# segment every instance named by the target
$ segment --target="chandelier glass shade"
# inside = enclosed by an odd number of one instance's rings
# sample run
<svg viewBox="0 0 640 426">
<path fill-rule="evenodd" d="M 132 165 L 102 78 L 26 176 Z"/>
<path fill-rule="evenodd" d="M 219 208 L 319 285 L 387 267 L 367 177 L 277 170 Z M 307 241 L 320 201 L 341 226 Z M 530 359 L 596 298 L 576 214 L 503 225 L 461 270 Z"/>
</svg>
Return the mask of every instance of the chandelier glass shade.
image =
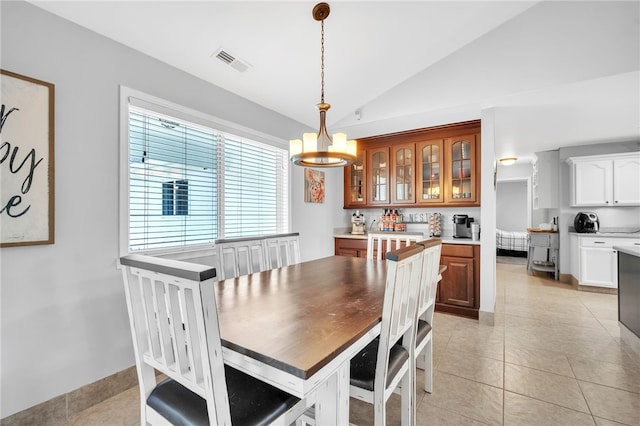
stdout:
<svg viewBox="0 0 640 426">
<path fill-rule="evenodd" d="M 321 101 L 316 106 L 320 114 L 320 126 L 317 133 L 304 133 L 302 139 L 290 140 L 290 159 L 294 164 L 309 167 L 343 167 L 352 164 L 356 158 L 357 144 L 355 140 L 347 140 L 347 135 L 343 133 L 335 133 L 331 138 L 326 127 L 326 114 L 332 105 L 324 102 L 324 21 L 329 14 L 330 10 L 328 3 L 319 3 L 313 7 L 313 16 L 316 21 L 321 21 Z"/>
</svg>

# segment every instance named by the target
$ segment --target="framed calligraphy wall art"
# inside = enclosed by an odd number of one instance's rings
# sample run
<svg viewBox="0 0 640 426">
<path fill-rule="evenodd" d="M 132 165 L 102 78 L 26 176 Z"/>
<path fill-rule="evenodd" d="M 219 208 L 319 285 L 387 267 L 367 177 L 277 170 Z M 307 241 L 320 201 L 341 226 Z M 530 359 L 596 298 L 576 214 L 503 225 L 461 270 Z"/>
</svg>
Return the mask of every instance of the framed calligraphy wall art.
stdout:
<svg viewBox="0 0 640 426">
<path fill-rule="evenodd" d="M 54 85 L 49 83 L 0 69 L 1 104 L 0 114 L 0 247 L 50 244 L 54 242 Z"/>
</svg>

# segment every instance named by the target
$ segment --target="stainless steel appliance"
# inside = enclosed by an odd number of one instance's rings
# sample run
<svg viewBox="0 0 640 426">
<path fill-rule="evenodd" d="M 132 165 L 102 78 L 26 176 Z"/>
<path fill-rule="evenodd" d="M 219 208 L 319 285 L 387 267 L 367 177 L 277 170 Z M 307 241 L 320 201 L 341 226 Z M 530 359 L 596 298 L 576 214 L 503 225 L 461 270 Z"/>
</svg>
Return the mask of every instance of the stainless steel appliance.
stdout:
<svg viewBox="0 0 640 426">
<path fill-rule="evenodd" d="M 464 214 L 454 214 L 452 219 L 453 223 L 453 238 L 472 238 L 472 233 L 470 225 L 472 221 L 473 223 L 475 219 Z"/>
<path fill-rule="evenodd" d="M 579 212 L 576 216 L 574 220 L 574 227 L 576 232 L 581 233 L 595 233 L 599 231 L 600 226 L 598 217 L 596 213 L 590 212 Z"/>
</svg>

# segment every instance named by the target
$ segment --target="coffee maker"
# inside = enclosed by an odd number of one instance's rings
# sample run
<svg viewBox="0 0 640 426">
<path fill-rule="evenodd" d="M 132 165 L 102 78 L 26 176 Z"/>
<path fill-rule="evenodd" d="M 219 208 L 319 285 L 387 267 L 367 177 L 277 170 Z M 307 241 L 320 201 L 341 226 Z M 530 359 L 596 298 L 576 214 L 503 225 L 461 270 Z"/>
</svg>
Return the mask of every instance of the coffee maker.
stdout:
<svg viewBox="0 0 640 426">
<path fill-rule="evenodd" d="M 453 238 L 471 238 L 472 236 L 471 225 L 470 227 L 471 222 L 474 222 L 474 218 L 468 216 L 464 214 L 454 214 L 452 220 L 453 224 Z"/>
</svg>

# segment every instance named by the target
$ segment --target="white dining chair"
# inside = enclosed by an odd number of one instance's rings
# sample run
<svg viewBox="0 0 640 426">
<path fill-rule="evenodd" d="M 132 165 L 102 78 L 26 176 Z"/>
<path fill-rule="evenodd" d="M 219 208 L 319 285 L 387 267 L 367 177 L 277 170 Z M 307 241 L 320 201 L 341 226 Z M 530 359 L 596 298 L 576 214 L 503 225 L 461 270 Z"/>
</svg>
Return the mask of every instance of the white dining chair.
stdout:
<svg viewBox="0 0 640 426">
<path fill-rule="evenodd" d="M 267 258 L 263 243 L 262 237 L 249 237 L 237 239 L 228 239 L 216 240 L 216 247 L 218 263 L 217 271 L 220 280 L 251 274 L 255 272 L 261 272 L 267 269 Z"/>
<path fill-rule="evenodd" d="M 409 425 L 415 424 L 416 395 L 415 390 L 415 358 L 414 351 L 415 345 L 418 296 L 423 264 L 423 246 L 415 244 L 386 254 L 387 266 L 387 278 L 383 305 L 380 336 L 352 358 L 350 366 L 350 396 L 374 405 L 374 425 L 384 425 L 386 420 L 386 403 L 396 388 L 400 386 L 401 402 L 401 423 Z"/>
<path fill-rule="evenodd" d="M 299 233 L 276 234 L 264 237 L 263 241 L 267 262 L 267 269 L 281 268 L 282 267 L 300 263 Z"/>
<path fill-rule="evenodd" d="M 367 235 L 367 259 L 385 259 L 385 251 L 388 252 L 402 248 L 425 238 L 422 233 L 416 233 L 400 232 L 396 233 L 390 232 L 369 232 Z"/>
<path fill-rule="evenodd" d="M 122 256 L 124 285 L 139 382 L 142 425 L 218 425 L 291 424 L 307 409 L 306 402 L 248 375 L 225 365 L 223 361 L 214 287 L 215 283 L 215 268 L 196 264 L 141 255 Z M 168 377 L 157 383 L 156 370 Z"/>
<path fill-rule="evenodd" d="M 416 243 L 424 247 L 422 272 L 417 315 L 418 319 L 414 354 L 416 358 L 417 367 L 424 370 L 424 391 L 431 393 L 433 389 L 433 350 L 432 345 L 433 323 L 433 318 L 435 306 L 435 297 L 438 283 L 442 277 L 441 274 L 445 267 L 440 268 L 440 263 L 442 240 L 434 238 Z"/>
</svg>

